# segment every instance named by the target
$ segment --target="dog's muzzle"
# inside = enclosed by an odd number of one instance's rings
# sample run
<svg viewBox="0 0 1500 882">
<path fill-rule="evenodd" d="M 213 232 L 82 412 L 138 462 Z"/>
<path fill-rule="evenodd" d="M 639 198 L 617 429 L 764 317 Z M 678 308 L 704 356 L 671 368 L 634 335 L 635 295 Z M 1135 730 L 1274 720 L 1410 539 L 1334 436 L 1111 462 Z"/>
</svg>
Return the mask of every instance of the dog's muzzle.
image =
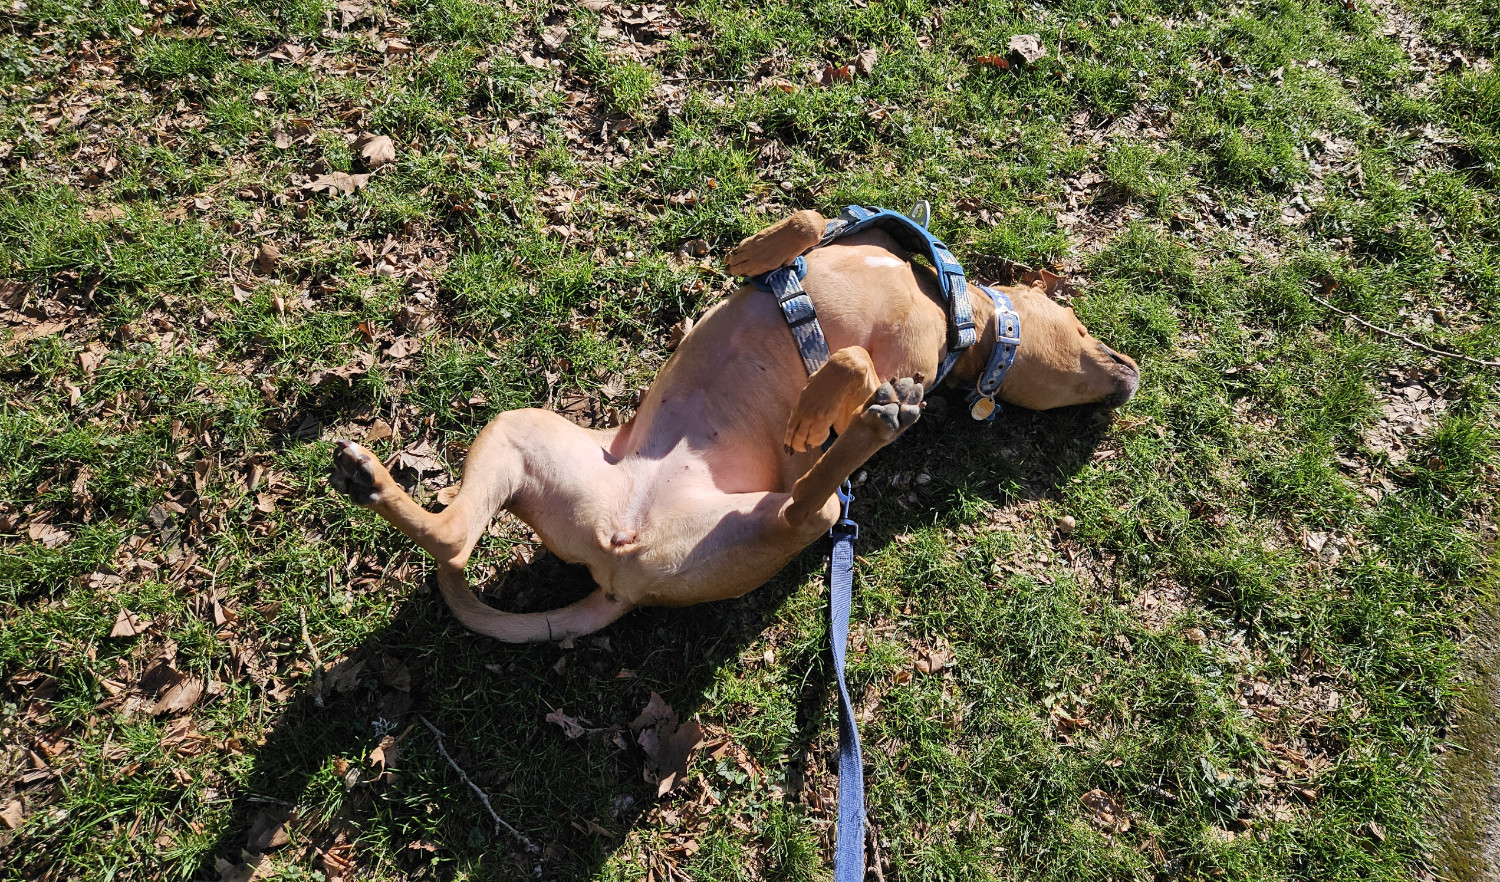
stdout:
<svg viewBox="0 0 1500 882">
<path fill-rule="evenodd" d="M 1101 401 L 1104 406 L 1114 408 L 1121 406 L 1133 397 L 1139 386 L 1139 368 L 1132 359 L 1113 350 L 1101 343 L 1100 349 L 1112 362 L 1110 369 L 1115 378 L 1117 388 Z"/>
</svg>

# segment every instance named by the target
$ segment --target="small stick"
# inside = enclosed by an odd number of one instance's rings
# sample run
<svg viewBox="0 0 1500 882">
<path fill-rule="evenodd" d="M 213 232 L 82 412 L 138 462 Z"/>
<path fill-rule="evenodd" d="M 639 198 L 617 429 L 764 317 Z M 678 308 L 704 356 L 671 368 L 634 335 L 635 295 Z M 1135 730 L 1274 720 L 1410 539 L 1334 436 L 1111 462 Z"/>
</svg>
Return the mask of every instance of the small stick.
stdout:
<svg viewBox="0 0 1500 882">
<path fill-rule="evenodd" d="M 1432 348 L 1408 337 L 1373 324 L 1352 313 L 1334 306 L 1317 295 L 1309 293 L 1309 297 L 1316 302 L 1333 311 L 1351 318 L 1358 323 L 1370 329 L 1403 342 L 1418 349 L 1434 355 L 1456 359 L 1482 366 L 1500 368 L 1500 361 L 1482 360 L 1454 352 Z"/>
<path fill-rule="evenodd" d="M 439 753 L 459 775 L 462 780 L 478 797 L 496 824 L 496 835 L 502 828 L 508 831 L 525 846 L 526 850 L 537 854 L 540 850 L 531 840 L 500 818 L 492 806 L 488 795 L 471 780 L 446 750 L 443 739 L 445 735 L 424 717 L 419 716 L 420 720 L 434 735 Z"/>
<path fill-rule="evenodd" d="M 879 847 L 877 833 L 867 817 L 865 823 L 865 828 L 870 847 L 871 855 L 870 869 L 873 869 L 877 882 L 886 882 L 881 865 L 883 859 Z"/>
<path fill-rule="evenodd" d="M 301 635 L 309 651 L 313 668 L 313 688 L 315 705 L 320 708 L 324 707 L 323 686 L 323 664 L 316 648 L 309 635 L 307 625 L 305 609 L 299 609 L 299 615 L 301 627 Z"/>
</svg>

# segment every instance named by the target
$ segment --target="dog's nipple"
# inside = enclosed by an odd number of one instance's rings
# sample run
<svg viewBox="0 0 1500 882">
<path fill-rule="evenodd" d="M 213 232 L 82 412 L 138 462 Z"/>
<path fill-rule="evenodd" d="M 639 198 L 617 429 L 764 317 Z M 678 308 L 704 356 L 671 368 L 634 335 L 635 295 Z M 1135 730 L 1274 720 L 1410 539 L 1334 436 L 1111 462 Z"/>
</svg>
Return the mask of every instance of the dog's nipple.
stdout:
<svg viewBox="0 0 1500 882">
<path fill-rule="evenodd" d="M 627 530 L 621 530 L 613 534 L 611 541 L 612 546 L 618 548 L 630 545 L 635 543 L 637 536 L 635 531 Z"/>
</svg>

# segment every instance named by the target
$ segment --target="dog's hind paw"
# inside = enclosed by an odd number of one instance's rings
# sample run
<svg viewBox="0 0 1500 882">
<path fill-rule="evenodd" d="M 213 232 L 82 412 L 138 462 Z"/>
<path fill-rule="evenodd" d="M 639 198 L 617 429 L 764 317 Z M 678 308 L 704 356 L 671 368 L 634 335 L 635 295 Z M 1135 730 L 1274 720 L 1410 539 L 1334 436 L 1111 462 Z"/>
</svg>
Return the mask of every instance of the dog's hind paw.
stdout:
<svg viewBox="0 0 1500 882">
<path fill-rule="evenodd" d="M 330 483 L 335 490 L 347 496 L 354 502 L 361 505 L 368 505 L 378 502 L 378 472 L 385 469 L 370 451 L 351 441 L 338 440 L 334 452 L 333 469 L 329 477 Z"/>
<path fill-rule="evenodd" d="M 875 417 L 893 434 L 902 431 L 916 421 L 921 413 L 924 390 L 919 377 L 895 379 L 878 387 L 866 412 Z"/>
</svg>

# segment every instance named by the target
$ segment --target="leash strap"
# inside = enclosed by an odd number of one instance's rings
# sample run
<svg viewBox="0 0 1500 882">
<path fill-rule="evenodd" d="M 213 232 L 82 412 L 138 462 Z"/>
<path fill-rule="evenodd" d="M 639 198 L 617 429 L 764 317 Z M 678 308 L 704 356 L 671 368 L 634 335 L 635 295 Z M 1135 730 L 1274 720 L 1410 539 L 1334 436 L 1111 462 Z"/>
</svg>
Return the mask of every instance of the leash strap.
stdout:
<svg viewBox="0 0 1500 882">
<path fill-rule="evenodd" d="M 810 377 L 829 360 L 830 352 L 811 300 L 799 283 L 806 273 L 806 260 L 800 256 L 792 265 L 771 271 L 754 280 L 756 284 L 769 290 L 776 298 L 783 316 L 797 343 L 801 357 Z"/>
<path fill-rule="evenodd" d="M 853 497 L 851 484 L 847 480 L 838 491 L 842 511 L 840 519 L 830 531 L 833 542 L 830 558 L 829 580 L 830 596 L 830 641 L 840 701 L 838 816 L 834 868 L 834 882 L 863 882 L 865 875 L 865 851 L 864 844 L 865 808 L 862 754 L 850 696 L 845 679 L 845 661 L 851 612 L 854 563 L 853 543 L 859 533 L 858 525 L 848 516 Z"/>
</svg>

